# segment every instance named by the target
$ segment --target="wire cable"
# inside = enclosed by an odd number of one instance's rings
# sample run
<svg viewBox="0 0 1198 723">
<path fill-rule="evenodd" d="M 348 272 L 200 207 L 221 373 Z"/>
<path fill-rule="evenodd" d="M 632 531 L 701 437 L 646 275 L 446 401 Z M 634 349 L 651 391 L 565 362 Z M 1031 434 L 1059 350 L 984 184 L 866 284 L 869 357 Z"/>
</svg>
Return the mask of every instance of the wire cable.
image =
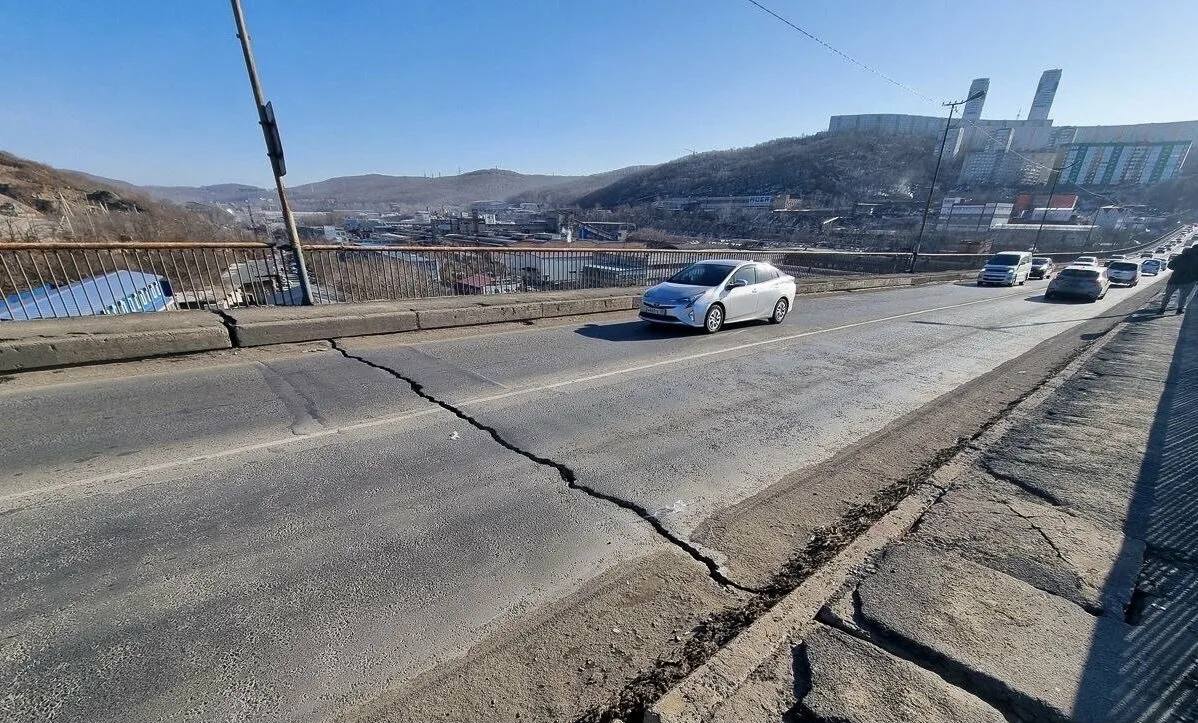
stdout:
<svg viewBox="0 0 1198 723">
<path fill-rule="evenodd" d="M 839 57 L 881 78 L 886 81 L 931 103 L 937 103 L 935 99 L 863 62 L 844 52 L 764 5 L 756 0 L 746 0 L 751 4 L 797 31 Z"/>
<path fill-rule="evenodd" d="M 930 103 L 937 103 L 936 99 L 859 60 L 829 43 L 756 0 L 746 0 L 747 2 L 798 32 L 842 59 L 856 66 L 917 97 Z M 1041 163 L 1017 151 L 1008 149 L 1005 153 L 1010 153 L 1028 163 L 1053 173 L 1059 171 L 1052 166 Z M 1117 204 L 1118 200 L 1090 190 L 1079 184 L 1071 186 L 1091 196 Z M 962 118 L 961 120 L 996 142 L 1001 143 L 1002 141 L 972 120 Z"/>
</svg>

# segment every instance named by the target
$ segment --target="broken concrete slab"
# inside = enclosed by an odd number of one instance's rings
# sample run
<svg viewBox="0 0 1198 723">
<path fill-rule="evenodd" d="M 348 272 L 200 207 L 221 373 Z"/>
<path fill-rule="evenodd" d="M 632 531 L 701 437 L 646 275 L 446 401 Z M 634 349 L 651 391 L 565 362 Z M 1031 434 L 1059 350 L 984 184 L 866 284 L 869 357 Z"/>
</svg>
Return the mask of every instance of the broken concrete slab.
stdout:
<svg viewBox="0 0 1198 723">
<path fill-rule="evenodd" d="M 1110 616 L 1096 618 L 1069 601 L 953 554 L 910 541 L 890 548 L 879 561 L 877 572 L 862 579 L 855 594 L 857 622 L 884 648 L 895 649 L 948 679 L 962 681 L 963 687 L 1005 713 L 1031 720 L 1098 722 L 1091 712 L 1108 709 L 1117 673 L 1104 662 L 1118 660 L 1118 650 L 1112 638 L 1095 637 L 1101 619 L 1105 627 L 1126 625 Z M 1081 685 L 1109 676 L 1109 685 Z"/>
<path fill-rule="evenodd" d="M 1092 613 L 1120 616 L 1129 603 L 1145 545 L 1061 508 L 977 488 L 965 488 L 948 492 L 923 518 L 914 539 L 926 545 L 954 552 L 969 560 L 1012 576 L 1040 589 L 1063 597 Z"/>
<path fill-rule="evenodd" d="M 820 625 L 807 636 L 795 654 L 798 659 L 797 667 L 808 675 L 805 694 L 798 703 L 799 719 L 832 723 L 906 723 L 914 720 L 923 723 L 1005 723 L 1006 719 L 1000 712 L 970 693 L 951 685 L 942 678 L 918 666 L 894 656 L 867 642 L 835 629 Z"/>
</svg>

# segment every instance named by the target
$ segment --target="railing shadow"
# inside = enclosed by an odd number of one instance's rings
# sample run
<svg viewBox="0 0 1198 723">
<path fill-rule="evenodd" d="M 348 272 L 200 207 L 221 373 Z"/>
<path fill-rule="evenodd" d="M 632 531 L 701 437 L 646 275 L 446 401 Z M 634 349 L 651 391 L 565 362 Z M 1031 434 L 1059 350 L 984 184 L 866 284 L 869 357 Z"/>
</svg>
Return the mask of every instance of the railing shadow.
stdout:
<svg viewBox="0 0 1198 723">
<path fill-rule="evenodd" d="M 1198 715 L 1198 314 L 1190 313 L 1183 321 L 1168 374 L 1166 388 L 1158 404 L 1145 455 L 1132 496 L 1125 531 L 1127 541 L 1120 553 L 1119 564 L 1136 563 L 1141 548 L 1134 540 L 1143 540 L 1147 545 L 1139 581 L 1123 617 L 1101 616 L 1091 645 L 1074 707 L 1076 721 L 1194 721 Z M 1132 321 L 1154 324 L 1155 315 L 1141 315 Z M 1105 590 L 1104 598 L 1124 591 Z"/>
</svg>

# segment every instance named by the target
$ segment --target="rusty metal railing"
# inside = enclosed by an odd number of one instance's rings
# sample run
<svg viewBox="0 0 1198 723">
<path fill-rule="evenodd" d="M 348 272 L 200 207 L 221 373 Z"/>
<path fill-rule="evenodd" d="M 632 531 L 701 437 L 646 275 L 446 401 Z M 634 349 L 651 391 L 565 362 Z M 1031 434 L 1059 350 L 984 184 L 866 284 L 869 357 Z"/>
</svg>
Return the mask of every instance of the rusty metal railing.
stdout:
<svg viewBox="0 0 1198 723">
<path fill-rule="evenodd" d="M 907 274 L 912 255 L 904 252 L 855 252 L 802 249 L 739 250 L 735 249 L 661 249 L 382 245 L 365 243 L 352 245 L 304 245 L 313 300 L 315 304 L 640 286 L 661 282 L 690 263 L 705 259 L 746 259 L 770 262 L 799 277 L 853 274 Z M 224 309 L 249 306 L 302 304 L 299 273 L 288 249 L 255 242 L 190 243 L 86 243 L 44 242 L 0 244 L 0 319 L 54 318 L 181 309 Z M 920 254 L 915 272 L 977 269 L 990 254 Z M 1078 254 L 1047 254 L 1063 262 Z"/>
</svg>

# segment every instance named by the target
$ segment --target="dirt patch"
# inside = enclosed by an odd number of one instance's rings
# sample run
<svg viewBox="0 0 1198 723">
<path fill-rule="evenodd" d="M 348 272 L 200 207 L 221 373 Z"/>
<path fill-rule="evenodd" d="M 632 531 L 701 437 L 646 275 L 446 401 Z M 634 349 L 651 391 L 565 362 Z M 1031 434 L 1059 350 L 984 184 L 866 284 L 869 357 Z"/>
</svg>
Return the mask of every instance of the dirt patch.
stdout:
<svg viewBox="0 0 1198 723">
<path fill-rule="evenodd" d="M 639 690 L 660 666 L 672 666 L 677 672 L 710 655 L 725 638 L 716 632 L 721 618 L 742 605 L 742 596 L 712 582 L 703 569 L 682 552 L 656 554 L 616 568 L 601 576 L 586 589 L 541 612 L 520 631 L 495 636 L 463 657 L 343 712 L 339 720 L 400 722 L 498 720 L 571 720 L 587 709 L 609 709 L 613 695 L 622 690 Z"/>
</svg>

